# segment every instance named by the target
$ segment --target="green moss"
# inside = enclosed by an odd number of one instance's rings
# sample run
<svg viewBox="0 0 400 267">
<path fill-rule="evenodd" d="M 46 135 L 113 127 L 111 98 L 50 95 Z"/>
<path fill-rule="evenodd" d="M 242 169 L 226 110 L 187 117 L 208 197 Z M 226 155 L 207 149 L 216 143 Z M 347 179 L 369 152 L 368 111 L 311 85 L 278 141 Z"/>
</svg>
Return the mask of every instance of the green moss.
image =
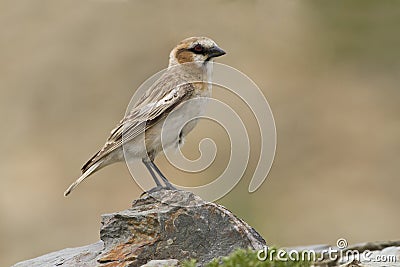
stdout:
<svg viewBox="0 0 400 267">
<path fill-rule="evenodd" d="M 237 250 L 228 256 L 215 259 L 211 262 L 206 265 L 206 267 L 269 267 L 307 267 L 311 266 L 311 263 L 307 261 L 290 260 L 290 259 L 285 260 L 281 260 L 275 259 L 277 257 L 270 257 L 276 252 L 276 248 L 270 248 L 267 253 L 268 255 L 264 261 L 259 260 L 257 256 L 257 251 L 249 250 L 245 250 L 241 249 Z M 192 259 L 191 261 L 187 261 L 183 263 L 183 267 L 196 267 L 196 261 Z M 265 256 L 263 253 L 261 256 Z"/>
</svg>

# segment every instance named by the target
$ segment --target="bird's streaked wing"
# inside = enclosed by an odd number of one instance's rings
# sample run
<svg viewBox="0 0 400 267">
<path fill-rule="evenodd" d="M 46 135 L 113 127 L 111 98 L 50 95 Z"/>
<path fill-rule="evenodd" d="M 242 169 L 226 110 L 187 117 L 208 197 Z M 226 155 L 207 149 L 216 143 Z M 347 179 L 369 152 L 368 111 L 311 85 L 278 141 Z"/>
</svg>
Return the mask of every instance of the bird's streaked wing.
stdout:
<svg viewBox="0 0 400 267">
<path fill-rule="evenodd" d="M 116 127 L 112 130 L 110 135 L 102 149 L 91 158 L 82 168 L 82 173 L 99 160 L 108 155 L 113 151 L 143 133 L 143 132 L 159 122 L 165 117 L 176 107 L 182 103 L 190 97 L 194 90 L 193 85 L 188 83 L 182 85 L 178 85 L 171 90 L 148 90 L 144 96 L 126 117 L 122 119 Z"/>
</svg>

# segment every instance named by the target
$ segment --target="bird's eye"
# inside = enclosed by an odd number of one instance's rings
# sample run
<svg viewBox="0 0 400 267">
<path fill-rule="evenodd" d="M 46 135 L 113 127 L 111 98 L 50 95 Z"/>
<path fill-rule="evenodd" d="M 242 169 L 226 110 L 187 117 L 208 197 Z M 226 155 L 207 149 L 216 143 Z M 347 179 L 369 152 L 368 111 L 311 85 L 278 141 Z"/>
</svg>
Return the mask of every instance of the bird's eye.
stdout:
<svg viewBox="0 0 400 267">
<path fill-rule="evenodd" d="M 203 52 L 203 46 L 199 44 L 197 44 L 197 45 L 193 47 L 194 52 L 200 53 Z"/>
</svg>

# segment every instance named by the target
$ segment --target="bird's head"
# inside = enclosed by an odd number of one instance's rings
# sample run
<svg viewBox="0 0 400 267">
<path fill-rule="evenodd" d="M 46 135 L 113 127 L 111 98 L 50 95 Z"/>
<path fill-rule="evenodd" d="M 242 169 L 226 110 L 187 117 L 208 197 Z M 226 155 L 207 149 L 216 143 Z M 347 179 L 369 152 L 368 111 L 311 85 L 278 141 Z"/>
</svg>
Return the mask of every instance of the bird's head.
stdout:
<svg viewBox="0 0 400 267">
<path fill-rule="evenodd" d="M 172 65 L 188 63 L 195 63 L 199 65 L 205 65 L 216 57 L 226 54 L 226 52 L 219 47 L 214 41 L 209 38 L 205 37 L 190 37 L 182 41 L 171 51 L 169 65 Z"/>
</svg>

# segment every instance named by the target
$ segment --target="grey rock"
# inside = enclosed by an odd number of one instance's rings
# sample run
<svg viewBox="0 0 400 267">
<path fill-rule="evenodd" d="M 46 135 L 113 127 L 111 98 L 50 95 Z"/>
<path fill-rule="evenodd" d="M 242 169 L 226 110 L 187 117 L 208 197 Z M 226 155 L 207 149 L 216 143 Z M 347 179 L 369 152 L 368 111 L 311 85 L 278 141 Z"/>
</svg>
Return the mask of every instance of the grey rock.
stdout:
<svg viewBox="0 0 400 267">
<path fill-rule="evenodd" d="M 179 266 L 179 261 L 175 259 L 170 259 L 168 260 L 152 260 L 144 265 L 141 266 L 144 267 L 163 267 L 167 266 L 170 267 Z"/>
<path fill-rule="evenodd" d="M 217 257 L 226 256 L 238 248 L 260 249 L 265 245 L 265 241 L 255 230 L 242 220 L 238 218 L 225 208 L 219 205 L 205 201 L 190 192 L 170 190 L 162 190 L 135 201 L 130 209 L 115 213 L 103 215 L 100 236 L 101 241 L 97 243 L 83 247 L 66 249 L 16 264 L 15 267 L 36 266 L 46 267 L 55 266 L 67 267 L 74 266 L 97 266 L 101 267 L 124 266 L 141 266 L 154 260 L 165 260 L 174 259 L 179 261 L 194 258 L 201 264 L 208 262 Z M 163 266 L 161 265 L 146 265 L 150 266 Z"/>
<path fill-rule="evenodd" d="M 98 242 L 90 245 L 74 248 L 68 248 L 55 252 L 50 253 L 39 257 L 21 262 L 14 265 L 14 267 L 43 267 L 66 266 L 81 266 L 83 267 L 96 266 L 97 262 L 96 259 L 100 254 L 104 247 L 102 240 Z"/>
</svg>

